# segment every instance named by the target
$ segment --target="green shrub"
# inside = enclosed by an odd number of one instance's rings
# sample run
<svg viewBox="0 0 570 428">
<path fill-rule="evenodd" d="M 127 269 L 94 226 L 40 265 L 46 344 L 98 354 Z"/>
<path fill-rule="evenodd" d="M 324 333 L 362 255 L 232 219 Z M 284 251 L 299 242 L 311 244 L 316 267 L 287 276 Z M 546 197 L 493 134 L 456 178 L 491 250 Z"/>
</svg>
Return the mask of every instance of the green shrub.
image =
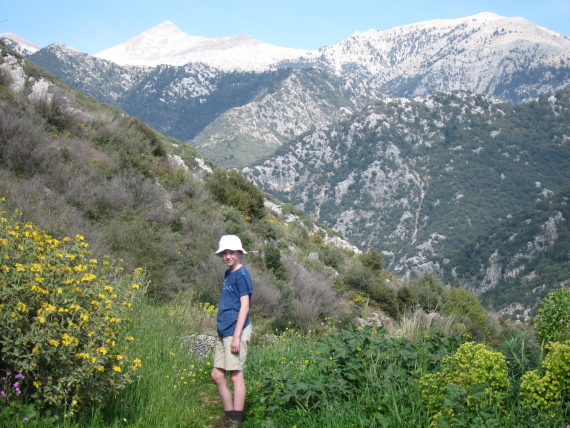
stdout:
<svg viewBox="0 0 570 428">
<path fill-rule="evenodd" d="M 446 298 L 441 311 L 443 316 L 454 315 L 459 316 L 461 322 L 465 323 L 468 328 L 469 333 L 474 336 L 486 338 L 490 335 L 490 322 L 488 314 L 480 302 L 479 298 L 473 293 L 461 287 L 449 287 L 446 294 Z"/>
<path fill-rule="evenodd" d="M 533 370 L 526 373 L 522 376 L 521 381 L 520 391 L 521 404 L 539 411 L 553 413 L 564 402 L 570 402 L 570 340 L 565 343 L 555 342 L 550 343 L 546 347 L 549 352 L 542 364 L 541 370 Z"/>
<path fill-rule="evenodd" d="M 383 311 L 396 320 L 399 316 L 399 311 L 398 300 L 395 292 L 390 288 L 386 286 L 375 283 L 369 284 L 368 292 L 369 296 L 375 301 L 379 304 Z"/>
<path fill-rule="evenodd" d="M 271 324 L 271 332 L 277 335 L 281 335 L 284 332 L 291 326 L 291 322 L 286 319 L 277 317 L 273 320 Z"/>
<path fill-rule="evenodd" d="M 360 255 L 360 259 L 363 265 L 369 268 L 376 273 L 381 272 L 385 265 L 385 261 L 381 253 L 376 250 L 372 248 L 367 252 Z"/>
<path fill-rule="evenodd" d="M 410 311 L 418 304 L 416 296 L 412 292 L 408 286 L 403 286 L 397 290 L 396 295 L 398 302 L 398 306 L 401 312 Z"/>
<path fill-rule="evenodd" d="M 442 308 L 447 290 L 443 282 L 438 279 L 435 273 L 431 272 L 423 275 L 419 277 L 411 278 L 408 285 L 413 294 L 417 297 L 418 302 L 423 309 L 429 312 L 437 312 Z"/>
<path fill-rule="evenodd" d="M 100 269 L 96 259 L 89 259 L 88 245 L 79 234 L 74 241 L 67 237 L 58 241 L 30 223 L 20 223 L 19 214 L 5 217 L 4 211 L 0 211 L 0 248 L 2 259 L 0 263 L 0 323 L 2 330 L 0 341 L 0 372 L 7 377 L 19 374 L 25 377 L 21 390 L 25 392 L 28 399 L 39 407 L 45 406 L 61 410 L 66 409 L 66 416 L 71 416 L 86 403 L 100 403 L 110 394 L 117 393 L 131 381 L 131 375 L 142 364 L 139 359 L 128 357 L 126 344 L 135 338 L 125 336 L 122 331 L 134 299 L 146 286 L 145 274 L 139 269 L 131 275 L 122 275 L 122 268 L 105 258 Z"/>
<path fill-rule="evenodd" d="M 349 289 L 364 292 L 368 292 L 371 284 L 378 283 L 378 278 L 371 269 L 364 266 L 356 263 L 349 266 L 343 273 L 342 277 L 344 282 Z"/>
<path fill-rule="evenodd" d="M 424 402 L 434 417 L 433 426 L 446 422 L 450 427 L 457 423 L 461 426 L 469 426 L 469 422 L 479 418 L 485 413 L 489 416 L 485 426 L 492 426 L 491 418 L 496 423 L 496 410 L 501 408 L 509 385 L 506 360 L 503 354 L 493 351 L 485 345 L 466 341 L 453 355 L 445 357 L 442 362 L 443 370 L 439 372 L 426 374 L 420 378 L 420 386 Z"/>
<path fill-rule="evenodd" d="M 263 192 L 237 171 L 234 170 L 228 171 L 218 168 L 206 179 L 206 187 L 220 203 L 232 206 L 240 211 L 246 216 L 251 218 L 260 219 L 265 215 L 264 198 Z"/>
<path fill-rule="evenodd" d="M 280 250 L 273 245 L 269 244 L 264 247 L 264 259 L 265 267 L 274 273 L 275 277 L 282 280 L 286 279 L 286 270 L 284 265 L 281 260 Z"/>
<path fill-rule="evenodd" d="M 544 343 L 551 341 L 563 342 L 570 339 L 570 289 L 559 289 L 551 292 L 541 300 L 534 322 L 534 327 Z"/>
</svg>

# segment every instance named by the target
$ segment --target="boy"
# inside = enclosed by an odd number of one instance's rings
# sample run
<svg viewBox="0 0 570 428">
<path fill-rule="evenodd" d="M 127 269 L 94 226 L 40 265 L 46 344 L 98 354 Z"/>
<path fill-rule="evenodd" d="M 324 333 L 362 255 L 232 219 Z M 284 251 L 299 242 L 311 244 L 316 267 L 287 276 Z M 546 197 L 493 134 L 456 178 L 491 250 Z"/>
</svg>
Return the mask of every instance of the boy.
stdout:
<svg viewBox="0 0 570 428">
<path fill-rule="evenodd" d="M 243 250 L 241 240 L 236 235 L 225 235 L 221 237 L 217 251 L 228 268 L 225 273 L 222 291 L 218 308 L 217 323 L 218 337 L 216 341 L 214 360 L 214 367 L 211 374 L 212 379 L 217 387 L 225 413 L 224 417 L 221 422 L 212 426 L 217 428 L 226 427 L 241 427 L 246 395 L 245 381 L 243 372 L 247 353 L 247 349 L 251 334 L 251 326 L 248 313 L 252 291 L 252 282 L 248 271 L 241 263 L 242 254 L 248 254 Z M 234 390 L 233 397 L 226 378 L 226 371 L 229 371 Z"/>
</svg>

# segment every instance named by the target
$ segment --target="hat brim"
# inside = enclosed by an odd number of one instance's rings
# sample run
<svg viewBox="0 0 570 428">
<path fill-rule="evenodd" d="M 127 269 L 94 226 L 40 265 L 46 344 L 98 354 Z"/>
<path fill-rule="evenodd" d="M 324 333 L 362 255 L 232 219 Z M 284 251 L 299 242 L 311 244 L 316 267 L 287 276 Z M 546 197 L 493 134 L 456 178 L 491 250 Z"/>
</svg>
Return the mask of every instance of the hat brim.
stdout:
<svg viewBox="0 0 570 428">
<path fill-rule="evenodd" d="M 218 254 L 222 252 L 227 250 L 230 251 L 239 251 L 243 254 L 247 254 L 248 253 L 244 250 L 240 248 L 236 249 L 226 248 L 221 248 L 223 249 L 219 249 L 214 253 L 217 254 Z"/>
</svg>

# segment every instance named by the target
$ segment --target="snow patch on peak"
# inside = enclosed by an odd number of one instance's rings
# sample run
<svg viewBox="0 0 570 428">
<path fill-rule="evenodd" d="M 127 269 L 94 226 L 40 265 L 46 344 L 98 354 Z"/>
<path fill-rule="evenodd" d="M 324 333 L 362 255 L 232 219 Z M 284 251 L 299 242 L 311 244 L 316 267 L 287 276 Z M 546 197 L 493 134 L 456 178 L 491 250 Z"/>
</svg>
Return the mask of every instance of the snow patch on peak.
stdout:
<svg viewBox="0 0 570 428">
<path fill-rule="evenodd" d="M 166 21 L 121 44 L 96 54 L 95 56 L 104 59 L 123 65 L 155 66 L 161 64 L 178 66 L 187 64 L 200 62 L 216 68 L 227 70 L 267 70 L 275 63 L 285 60 L 293 60 L 307 54 L 311 51 L 277 47 L 252 38 L 246 34 L 216 38 L 208 38 L 186 34 L 170 21 Z"/>
<path fill-rule="evenodd" d="M 19 53 L 25 55 L 34 53 L 40 50 L 40 48 L 34 44 L 23 38 L 15 34 L 11 33 L 0 33 L 0 39 L 4 41 L 7 45 L 9 47 Z"/>
</svg>

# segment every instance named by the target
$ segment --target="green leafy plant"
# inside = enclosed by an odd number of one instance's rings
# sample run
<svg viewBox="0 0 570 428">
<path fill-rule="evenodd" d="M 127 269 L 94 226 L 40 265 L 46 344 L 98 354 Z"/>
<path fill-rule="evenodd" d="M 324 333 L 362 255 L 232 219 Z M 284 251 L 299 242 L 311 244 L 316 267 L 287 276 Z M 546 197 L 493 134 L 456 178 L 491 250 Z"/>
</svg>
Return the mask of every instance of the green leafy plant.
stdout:
<svg viewBox="0 0 570 428">
<path fill-rule="evenodd" d="M 137 270 L 131 275 L 123 274 L 121 266 L 105 258 L 101 267 L 90 255 L 83 237 L 55 239 L 30 223 L 20 223 L 20 213 L 4 217 L 4 212 L 0 210 L 0 324 L 2 328 L 0 339 L 0 372 L 7 377 L 17 374 L 25 377 L 21 390 L 26 392 L 27 398 L 41 407 L 45 406 L 66 410 L 65 416 L 71 416 L 86 403 L 102 402 L 108 394 L 117 393 L 131 382 L 131 376 L 141 365 L 141 360 L 127 356 L 129 342 L 135 339 L 124 334 L 124 325 L 129 322 L 128 315 L 138 294 L 147 286 L 143 270 Z"/>
<path fill-rule="evenodd" d="M 533 322 L 538 335 L 542 338 L 543 343 L 551 341 L 564 341 L 570 339 L 570 289 L 558 289 L 551 292 L 541 300 L 539 308 Z"/>
</svg>

